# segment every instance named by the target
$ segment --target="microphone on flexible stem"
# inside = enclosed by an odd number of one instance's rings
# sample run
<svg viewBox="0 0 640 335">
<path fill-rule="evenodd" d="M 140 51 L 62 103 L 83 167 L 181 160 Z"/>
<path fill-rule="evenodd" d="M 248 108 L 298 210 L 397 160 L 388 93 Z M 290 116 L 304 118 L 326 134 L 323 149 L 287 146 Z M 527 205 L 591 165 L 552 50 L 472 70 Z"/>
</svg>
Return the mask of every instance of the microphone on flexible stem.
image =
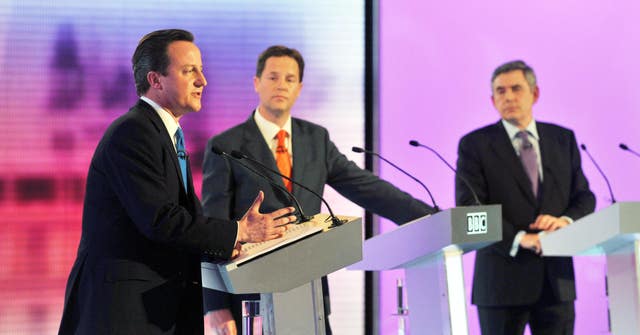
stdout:
<svg viewBox="0 0 640 335">
<path fill-rule="evenodd" d="M 633 154 L 639 157 L 640 157 L 640 153 L 637 152 L 629 148 L 626 144 L 622 143 L 620 143 L 619 146 L 622 150 L 628 151 Z"/>
<path fill-rule="evenodd" d="M 282 174 L 278 171 L 269 167 L 262 163 L 246 155 L 239 151 L 233 150 L 230 155 L 239 160 L 245 159 L 277 175 L 290 181 L 294 184 L 306 190 L 318 198 L 324 203 L 328 210 L 330 214 L 330 218 L 332 222 L 331 228 L 344 224 L 348 220 L 341 220 L 335 216 L 332 210 L 329 205 L 323 197 L 314 191 L 292 179 L 289 177 Z"/>
<path fill-rule="evenodd" d="M 408 143 L 412 146 L 417 147 L 422 147 L 427 149 L 433 153 L 453 171 L 455 176 L 459 177 L 463 182 L 472 194 L 476 205 L 478 206 L 482 205 L 476 193 L 464 176 L 458 173 L 456 169 L 452 166 L 436 151 L 430 147 L 420 143 L 416 140 L 412 140 Z"/>
<path fill-rule="evenodd" d="M 594 159 L 588 151 L 585 145 L 581 143 L 580 147 L 587 155 L 604 179 L 608 188 L 609 193 L 610 193 L 612 204 L 617 202 L 616 201 L 613 194 L 612 189 L 607 177 L 606 176 Z"/>
<path fill-rule="evenodd" d="M 416 178 L 407 172 L 385 158 L 375 152 L 358 147 L 352 147 L 352 151 L 358 153 L 364 153 L 376 156 L 398 170 L 418 183 L 425 189 L 429 196 L 433 205 L 435 212 L 439 212 L 440 210 L 435 201 L 430 191 L 426 186 L 426 185 Z"/>
<path fill-rule="evenodd" d="M 299 221 L 294 224 L 300 224 L 311 220 L 313 216 L 306 216 L 303 211 L 302 207 L 296 198 L 284 187 L 274 182 L 269 178 L 241 161 L 241 160 L 237 158 L 232 155 L 230 155 L 225 152 L 214 146 L 211 149 L 213 153 L 230 158 L 242 166 L 256 175 L 268 181 L 272 185 L 276 187 L 290 198 L 293 202 L 299 214 Z"/>
</svg>

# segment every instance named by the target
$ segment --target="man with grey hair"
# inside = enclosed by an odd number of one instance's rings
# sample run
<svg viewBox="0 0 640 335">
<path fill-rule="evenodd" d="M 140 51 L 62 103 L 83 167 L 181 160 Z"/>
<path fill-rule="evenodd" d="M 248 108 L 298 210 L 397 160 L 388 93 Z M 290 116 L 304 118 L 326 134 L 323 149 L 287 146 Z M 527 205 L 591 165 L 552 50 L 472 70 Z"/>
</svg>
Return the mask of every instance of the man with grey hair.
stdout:
<svg viewBox="0 0 640 335">
<path fill-rule="evenodd" d="M 533 69 L 520 60 L 503 64 L 494 71 L 491 82 L 493 104 L 501 117 L 500 121 L 467 134 L 459 142 L 457 167 L 459 175 L 456 179 L 456 205 L 474 205 L 472 192 L 461 180 L 466 177 L 482 204 L 502 204 L 502 240 L 477 251 L 473 282 L 472 303 L 477 304 L 482 334 L 523 334 L 526 324 L 530 326 L 532 334 L 573 334 L 575 316 L 574 301 L 576 297 L 572 259 L 568 257 L 543 257 L 539 239 L 540 233 L 561 229 L 594 210 L 595 198 L 582 171 L 581 160 L 574 135 L 571 130 L 549 123 L 537 122 L 533 117 L 532 108 L 539 98 L 540 92 Z"/>
</svg>

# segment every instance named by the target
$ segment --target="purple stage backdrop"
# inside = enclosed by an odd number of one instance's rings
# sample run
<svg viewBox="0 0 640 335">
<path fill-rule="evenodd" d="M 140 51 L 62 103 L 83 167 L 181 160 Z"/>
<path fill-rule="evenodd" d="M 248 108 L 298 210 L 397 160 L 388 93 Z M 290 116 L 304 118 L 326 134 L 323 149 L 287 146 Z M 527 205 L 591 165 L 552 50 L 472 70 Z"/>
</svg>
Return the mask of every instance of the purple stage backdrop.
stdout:
<svg viewBox="0 0 640 335">
<path fill-rule="evenodd" d="M 415 139 L 437 149 L 454 166 L 458 140 L 465 133 L 498 120 L 499 116 L 490 103 L 490 77 L 494 67 L 506 61 L 522 58 L 536 70 L 541 91 L 541 97 L 533 109 L 536 119 L 560 124 L 573 129 L 579 142 L 586 145 L 610 180 L 617 201 L 635 201 L 640 200 L 640 159 L 617 148 L 620 141 L 640 151 L 640 100 L 637 96 L 640 89 L 640 3 L 631 0 L 606 3 L 599 1 L 459 1 L 449 2 L 380 0 L 380 146 L 382 155 L 413 173 L 428 185 L 440 206 L 446 208 L 454 206 L 453 173 L 430 152 L 409 146 L 407 141 Z M 604 288 L 605 264 L 603 257 L 576 257 L 575 264 L 578 292 L 576 307 L 576 334 L 608 334 L 606 297 Z M 392 334 L 397 321 L 391 316 L 395 306 L 395 278 L 404 274 L 397 272 L 382 275 L 381 334 Z M 597 209 L 611 204 L 605 181 L 583 153 L 583 167 L 597 198 Z M 428 202 L 428 197 L 421 188 L 381 163 L 381 175 Z M 474 254 L 465 257 L 465 278 L 468 297 Z M 479 334 L 475 306 L 468 307 L 471 334 Z M 390 223 L 383 223 L 383 229 L 390 229 Z"/>
</svg>

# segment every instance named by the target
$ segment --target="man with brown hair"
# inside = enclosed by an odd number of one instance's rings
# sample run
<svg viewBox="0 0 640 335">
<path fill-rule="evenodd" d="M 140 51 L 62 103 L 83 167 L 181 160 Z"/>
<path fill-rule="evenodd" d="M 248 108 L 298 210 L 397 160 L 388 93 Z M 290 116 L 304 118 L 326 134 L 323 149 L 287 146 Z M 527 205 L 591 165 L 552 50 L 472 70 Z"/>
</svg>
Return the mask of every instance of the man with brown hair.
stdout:
<svg viewBox="0 0 640 335">
<path fill-rule="evenodd" d="M 218 213 L 229 219 L 237 218 L 251 204 L 248 195 L 258 189 L 264 190 L 268 200 L 263 203 L 261 208 L 266 211 L 290 204 L 290 200 L 280 189 L 257 177 L 241 166 L 220 156 L 210 153 L 213 146 L 226 152 L 239 151 L 286 175 L 290 176 L 319 194 L 323 194 L 324 186 L 328 185 L 353 202 L 366 209 L 401 224 L 434 212 L 433 208 L 416 199 L 366 170 L 362 169 L 339 152 L 326 129 L 318 125 L 291 116 L 291 110 L 303 87 L 304 61 L 299 51 L 283 46 L 270 46 L 259 57 L 253 82 L 255 90 L 259 97 L 259 105 L 247 121 L 212 138 L 207 147 L 203 169 L 203 206 L 206 213 Z M 205 299 L 208 320 L 219 334 L 235 334 L 240 324 L 240 302 L 244 299 L 256 300 L 257 296 L 232 296 L 218 291 L 206 290 Z M 288 188 L 299 201 L 305 213 L 313 215 L 320 212 L 321 202 L 317 197 L 296 185 L 289 184 L 279 176 L 266 173 L 272 178 L 272 182 Z M 323 278 L 325 316 L 329 315 L 329 294 L 327 280 Z M 327 334 L 332 334 L 327 317 L 325 327 Z"/>
<path fill-rule="evenodd" d="M 83 215 L 82 235 L 77 256 L 67 284 L 60 334 L 203 334 L 200 257 L 204 255 L 220 259 L 231 258 L 240 242 L 257 242 L 280 237 L 287 229 L 281 226 L 293 221 L 292 208 L 279 209 L 269 214 L 260 214 L 259 209 L 265 195 L 256 190 L 257 197 L 247 211 L 234 222 L 204 216 L 198 199 L 195 194 L 179 120 L 185 115 L 201 110 L 201 95 L 206 84 L 200 52 L 190 32 L 177 29 L 154 31 L 141 39 L 132 59 L 136 89 L 141 98 L 130 110 L 111 124 L 95 150 L 88 173 Z"/>
</svg>

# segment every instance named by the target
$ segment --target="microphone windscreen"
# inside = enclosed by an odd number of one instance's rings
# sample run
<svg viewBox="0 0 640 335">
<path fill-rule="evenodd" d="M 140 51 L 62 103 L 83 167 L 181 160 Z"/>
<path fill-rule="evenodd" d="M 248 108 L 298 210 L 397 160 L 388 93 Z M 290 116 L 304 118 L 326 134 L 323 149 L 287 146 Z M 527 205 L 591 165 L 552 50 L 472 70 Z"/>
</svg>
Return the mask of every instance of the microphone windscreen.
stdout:
<svg viewBox="0 0 640 335">
<path fill-rule="evenodd" d="M 585 151 L 587 150 L 585 145 L 583 144 L 582 145 L 581 143 L 580 148 Z"/>
<path fill-rule="evenodd" d="M 216 154 L 219 155 L 223 155 L 224 153 L 221 149 L 215 146 L 212 146 L 211 151 Z"/>
<path fill-rule="evenodd" d="M 242 159 L 246 157 L 243 153 L 242 153 L 238 151 L 234 150 L 231 152 L 231 156 L 238 159 Z"/>
<path fill-rule="evenodd" d="M 419 146 L 419 142 L 415 140 L 412 140 L 408 143 L 411 145 L 415 147 Z"/>
<path fill-rule="evenodd" d="M 364 151 L 364 149 L 359 147 L 354 147 L 356 146 L 352 147 L 352 151 L 358 153 L 363 153 Z"/>
<path fill-rule="evenodd" d="M 626 144 L 622 143 L 621 144 L 620 142 L 619 147 L 624 150 L 628 150 L 628 146 Z"/>
</svg>

